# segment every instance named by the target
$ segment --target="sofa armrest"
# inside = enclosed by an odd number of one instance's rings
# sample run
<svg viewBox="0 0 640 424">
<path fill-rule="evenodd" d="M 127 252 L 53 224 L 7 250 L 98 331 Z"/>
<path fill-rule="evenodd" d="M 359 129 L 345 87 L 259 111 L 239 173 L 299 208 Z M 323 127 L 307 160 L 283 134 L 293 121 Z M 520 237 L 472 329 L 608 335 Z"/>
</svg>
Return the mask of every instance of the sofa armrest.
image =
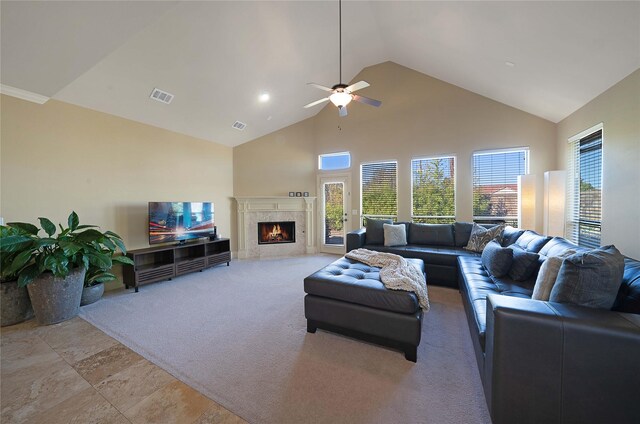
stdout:
<svg viewBox="0 0 640 424">
<path fill-rule="evenodd" d="M 347 238 L 346 251 L 348 252 L 352 250 L 360 248 L 364 246 L 366 241 L 366 228 L 360 228 L 360 229 L 347 233 Z"/>
<path fill-rule="evenodd" d="M 513 423 L 541 423 L 605 422 L 628 423 L 635 422 L 640 414 L 640 405 L 636 400 L 640 362 L 640 322 L 626 314 L 571 305 L 561 304 L 490 294 L 487 298 L 487 318 L 485 360 L 485 393 L 494 424 Z"/>
</svg>

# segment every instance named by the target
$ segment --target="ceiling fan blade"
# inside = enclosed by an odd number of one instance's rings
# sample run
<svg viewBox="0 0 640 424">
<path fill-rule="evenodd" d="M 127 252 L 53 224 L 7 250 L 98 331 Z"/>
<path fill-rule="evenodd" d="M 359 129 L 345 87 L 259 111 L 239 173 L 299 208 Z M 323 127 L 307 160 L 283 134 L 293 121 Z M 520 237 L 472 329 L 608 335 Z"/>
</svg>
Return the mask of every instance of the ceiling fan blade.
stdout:
<svg viewBox="0 0 640 424">
<path fill-rule="evenodd" d="M 307 85 L 310 85 L 322 90 L 330 92 L 334 91 L 333 90 L 332 88 L 327 87 L 314 83 L 307 83 Z"/>
<path fill-rule="evenodd" d="M 362 96 L 354 94 L 352 95 L 353 99 L 353 100 L 370 105 L 376 107 L 377 107 L 381 106 L 382 102 L 381 101 Z"/>
<path fill-rule="evenodd" d="M 345 89 L 351 93 L 352 93 L 356 91 L 370 86 L 370 84 L 365 81 L 360 81 L 356 83 L 355 83 L 350 86 L 349 86 Z"/>
<path fill-rule="evenodd" d="M 310 103 L 304 106 L 304 108 L 307 108 L 312 107 L 316 105 L 320 104 L 329 100 L 329 97 L 327 97 Z"/>
<path fill-rule="evenodd" d="M 339 116 L 342 117 L 347 116 L 347 110 L 346 106 L 342 106 L 340 107 L 339 108 Z"/>
</svg>

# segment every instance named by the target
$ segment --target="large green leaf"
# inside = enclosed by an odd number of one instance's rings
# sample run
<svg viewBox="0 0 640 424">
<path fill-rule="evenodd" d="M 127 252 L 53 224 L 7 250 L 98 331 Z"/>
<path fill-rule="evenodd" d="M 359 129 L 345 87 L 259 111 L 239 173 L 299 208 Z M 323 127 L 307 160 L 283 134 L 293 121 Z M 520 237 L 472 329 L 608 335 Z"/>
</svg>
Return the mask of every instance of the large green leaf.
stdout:
<svg viewBox="0 0 640 424">
<path fill-rule="evenodd" d="M 66 257 L 71 257 L 77 253 L 83 247 L 81 244 L 70 241 L 69 241 L 64 240 L 59 242 L 59 244 L 62 249 Z"/>
<path fill-rule="evenodd" d="M 123 254 L 126 254 L 127 252 L 126 248 L 123 241 L 119 238 L 114 237 L 110 239 L 119 247 Z"/>
<path fill-rule="evenodd" d="M 41 226 L 48 235 L 51 236 L 56 233 L 56 228 L 55 224 L 47 218 L 39 217 L 40 224 Z"/>
<path fill-rule="evenodd" d="M 36 235 L 40 231 L 39 230 L 35 225 L 28 223 L 17 222 L 13 223 L 9 223 L 7 224 L 9 227 L 16 228 L 27 233 L 32 235 Z"/>
<path fill-rule="evenodd" d="M 19 253 L 15 257 L 9 266 L 5 269 L 3 269 L 3 274 L 10 275 L 14 274 L 28 263 L 32 256 L 32 252 L 30 250 L 26 250 Z"/>
<path fill-rule="evenodd" d="M 107 231 L 106 230 L 105 235 L 112 237 L 119 238 L 117 239 L 122 239 L 122 237 L 121 237 L 117 234 L 111 231 Z"/>
<path fill-rule="evenodd" d="M 55 245 L 58 241 L 56 239 L 52 238 L 44 238 L 37 240 L 35 243 L 35 247 L 38 248 L 42 247 Z"/>
<path fill-rule="evenodd" d="M 79 241 L 91 243 L 90 242 L 96 241 L 100 242 L 104 236 L 102 233 L 94 229 L 89 229 L 77 234 L 77 238 Z"/>
<path fill-rule="evenodd" d="M 108 272 L 104 272 L 92 276 L 88 279 L 85 281 L 86 285 L 90 286 L 96 283 L 103 283 L 115 280 L 118 278 L 113 274 Z"/>
<path fill-rule="evenodd" d="M 18 286 L 23 287 L 33 281 L 33 279 L 40 275 L 41 273 L 37 265 L 33 264 L 25 268 L 20 274 L 18 280 Z"/>
<path fill-rule="evenodd" d="M 106 248 L 113 252 L 116 250 L 116 246 L 112 240 L 107 237 L 104 237 L 102 241 L 102 242 Z"/>
<path fill-rule="evenodd" d="M 134 264 L 133 260 L 126 256 L 115 256 L 113 257 L 112 258 L 112 262 L 115 262 L 123 264 L 134 265 Z"/>
<path fill-rule="evenodd" d="M 99 268 L 103 270 L 109 270 L 112 266 L 112 262 L 111 258 L 107 255 L 100 253 L 88 253 L 85 255 L 88 259 L 90 264 Z"/>
<path fill-rule="evenodd" d="M 75 211 L 72 211 L 68 218 L 68 225 L 71 230 L 72 231 L 76 230 L 79 224 L 79 218 Z"/>
<path fill-rule="evenodd" d="M 90 228 L 98 228 L 98 226 L 94 225 L 78 225 L 76 228 L 76 230 L 78 230 Z"/>
<path fill-rule="evenodd" d="M 29 245 L 33 240 L 29 237 L 21 235 L 14 235 L 12 236 L 4 237 L 0 238 L 0 252 L 9 253 L 19 251 Z"/>
</svg>

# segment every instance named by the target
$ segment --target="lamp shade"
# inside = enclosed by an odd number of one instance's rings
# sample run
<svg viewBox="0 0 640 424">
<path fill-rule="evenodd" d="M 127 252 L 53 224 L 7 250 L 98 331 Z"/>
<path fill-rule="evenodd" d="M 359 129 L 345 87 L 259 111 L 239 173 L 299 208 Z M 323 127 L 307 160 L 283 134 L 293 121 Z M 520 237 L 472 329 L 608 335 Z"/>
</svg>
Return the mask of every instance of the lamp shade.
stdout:
<svg viewBox="0 0 640 424">
<path fill-rule="evenodd" d="M 566 171 L 561 170 L 557 171 L 548 171 L 544 173 L 544 203 L 543 207 L 544 223 L 544 234 L 552 236 L 558 236 L 563 237 L 565 232 L 565 213 L 566 191 Z"/>
<path fill-rule="evenodd" d="M 349 94 L 343 91 L 337 91 L 332 94 L 329 97 L 330 100 L 335 106 L 340 107 L 346 106 L 347 104 L 351 102 L 352 98 L 353 97 Z"/>
<path fill-rule="evenodd" d="M 520 175 L 518 178 L 518 227 L 524 229 L 535 230 L 536 224 L 536 175 Z"/>
</svg>

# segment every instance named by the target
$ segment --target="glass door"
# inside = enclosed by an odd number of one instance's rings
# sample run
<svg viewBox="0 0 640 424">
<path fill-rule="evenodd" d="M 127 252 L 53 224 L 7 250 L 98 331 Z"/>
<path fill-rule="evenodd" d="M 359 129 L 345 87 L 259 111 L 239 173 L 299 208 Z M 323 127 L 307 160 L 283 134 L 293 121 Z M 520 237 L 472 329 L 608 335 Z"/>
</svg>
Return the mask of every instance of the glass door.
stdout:
<svg viewBox="0 0 640 424">
<path fill-rule="evenodd" d="M 347 177 L 322 177 L 320 180 L 320 200 L 321 206 L 320 210 L 321 214 L 320 225 L 320 251 L 327 253 L 341 254 L 345 254 L 346 236 L 348 229 L 347 199 L 349 196 Z"/>
</svg>

